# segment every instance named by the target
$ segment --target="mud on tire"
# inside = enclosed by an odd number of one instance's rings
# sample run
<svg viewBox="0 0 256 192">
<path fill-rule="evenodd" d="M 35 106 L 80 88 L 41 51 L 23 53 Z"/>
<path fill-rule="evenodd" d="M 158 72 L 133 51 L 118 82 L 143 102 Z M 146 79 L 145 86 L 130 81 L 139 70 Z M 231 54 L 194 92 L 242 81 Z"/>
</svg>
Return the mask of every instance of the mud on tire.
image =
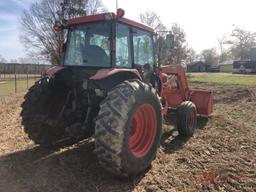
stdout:
<svg viewBox="0 0 256 192">
<path fill-rule="evenodd" d="M 96 120 L 95 135 L 95 153 L 96 153 L 100 164 L 108 171 L 120 176 L 134 176 L 146 169 L 155 157 L 160 141 L 162 126 L 162 119 L 161 106 L 156 91 L 148 85 L 138 80 L 130 80 L 122 83 L 117 86 L 111 91 L 108 94 L 105 100 L 101 103 L 99 115 Z"/>
<path fill-rule="evenodd" d="M 49 78 L 43 78 L 35 83 L 29 90 L 25 96 L 24 101 L 21 106 L 22 108 L 21 114 L 23 127 L 29 138 L 34 141 L 35 144 L 39 144 L 43 146 L 48 147 L 52 146 L 58 140 L 62 138 L 63 134 L 63 129 L 59 129 L 61 128 L 55 124 L 54 117 L 57 108 L 59 108 L 61 103 L 60 99 L 55 99 L 60 95 L 56 94 L 59 92 L 63 94 L 63 89 L 61 92 L 51 85 Z"/>
</svg>

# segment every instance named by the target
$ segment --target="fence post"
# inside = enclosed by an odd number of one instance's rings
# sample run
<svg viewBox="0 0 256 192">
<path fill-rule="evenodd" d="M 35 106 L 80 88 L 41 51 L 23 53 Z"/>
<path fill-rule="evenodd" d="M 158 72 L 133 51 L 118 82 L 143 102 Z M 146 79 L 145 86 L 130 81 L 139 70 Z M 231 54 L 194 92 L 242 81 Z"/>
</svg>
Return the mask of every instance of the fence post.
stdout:
<svg viewBox="0 0 256 192">
<path fill-rule="evenodd" d="M 17 93 L 17 83 L 16 70 L 16 65 L 14 63 L 14 71 L 15 85 L 15 93 Z"/>
<path fill-rule="evenodd" d="M 33 65 L 35 66 L 34 69 L 34 81 L 36 81 L 37 75 L 37 64 Z"/>
<path fill-rule="evenodd" d="M 27 90 L 28 88 L 28 82 L 29 78 L 28 73 L 28 65 L 25 66 L 27 66 L 26 74 L 27 86 Z"/>
</svg>

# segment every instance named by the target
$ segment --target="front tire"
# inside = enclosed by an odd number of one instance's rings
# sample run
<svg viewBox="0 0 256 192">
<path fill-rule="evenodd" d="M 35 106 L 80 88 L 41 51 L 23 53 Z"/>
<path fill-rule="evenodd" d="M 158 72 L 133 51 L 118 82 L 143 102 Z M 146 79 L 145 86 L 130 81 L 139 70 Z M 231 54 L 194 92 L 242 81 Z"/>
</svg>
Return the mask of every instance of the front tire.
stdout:
<svg viewBox="0 0 256 192">
<path fill-rule="evenodd" d="M 156 91 L 148 85 L 138 80 L 132 80 L 130 81 L 126 81 L 120 84 L 111 91 L 103 102 L 102 102 L 100 111 L 96 121 L 95 134 L 95 151 L 98 157 L 100 164 L 107 170 L 117 175 L 126 176 L 134 176 L 146 169 L 155 157 L 160 141 L 162 126 L 162 119 L 161 106 Z"/>
<path fill-rule="evenodd" d="M 181 104 L 177 110 L 177 128 L 180 135 L 184 137 L 189 137 L 193 136 L 195 128 L 196 128 L 197 120 L 197 113 L 195 105 L 190 101 L 186 101 L 182 103 Z"/>
</svg>

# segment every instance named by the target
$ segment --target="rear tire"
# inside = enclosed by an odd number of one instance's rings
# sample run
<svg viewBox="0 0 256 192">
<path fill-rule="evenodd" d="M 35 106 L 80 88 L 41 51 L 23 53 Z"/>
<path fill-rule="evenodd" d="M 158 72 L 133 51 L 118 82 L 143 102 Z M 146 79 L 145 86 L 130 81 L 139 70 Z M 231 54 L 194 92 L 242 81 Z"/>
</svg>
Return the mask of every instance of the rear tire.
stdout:
<svg viewBox="0 0 256 192">
<path fill-rule="evenodd" d="M 62 94 L 56 87 L 52 87 L 51 83 L 49 78 L 43 78 L 35 83 L 28 91 L 24 98 L 25 99 L 21 106 L 22 108 L 21 114 L 22 120 L 22 125 L 24 126 L 24 130 L 27 134 L 30 139 L 34 141 L 34 143 L 46 147 L 50 147 L 54 145 L 58 140 L 62 139 L 64 132 L 64 130 L 60 123 L 58 126 L 55 123 L 56 110 L 57 112 L 61 105 L 61 99 L 58 100 L 54 99 L 54 94 L 57 98 L 59 93 Z"/>
<path fill-rule="evenodd" d="M 111 91 L 109 93 L 105 100 L 102 102 L 100 111 L 96 121 L 95 134 L 95 153 L 96 153 L 100 163 L 105 169 L 114 174 L 120 176 L 125 176 L 127 177 L 136 175 L 147 168 L 155 157 L 160 141 L 162 126 L 162 119 L 161 106 L 156 91 L 148 85 L 138 80 L 129 80 L 131 81 L 126 81 L 120 84 Z"/>
<path fill-rule="evenodd" d="M 196 127 L 197 121 L 197 114 L 195 105 L 190 101 L 185 101 L 178 107 L 177 112 L 177 128 L 180 135 L 184 137 L 189 137 L 193 136 L 194 131 Z"/>
</svg>

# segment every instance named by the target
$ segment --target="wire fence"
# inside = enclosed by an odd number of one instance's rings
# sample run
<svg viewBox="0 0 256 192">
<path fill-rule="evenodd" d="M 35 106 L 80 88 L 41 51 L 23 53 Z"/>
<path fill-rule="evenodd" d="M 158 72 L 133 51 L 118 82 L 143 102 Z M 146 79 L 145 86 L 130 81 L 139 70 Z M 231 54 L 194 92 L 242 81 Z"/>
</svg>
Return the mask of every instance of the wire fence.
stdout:
<svg viewBox="0 0 256 192">
<path fill-rule="evenodd" d="M 25 64 L 0 64 L 0 97 L 3 96 L 7 96 L 11 94 L 20 92 L 25 91 L 30 87 L 38 80 L 42 77 L 42 73 L 48 68 L 50 67 L 49 65 L 45 65 Z"/>
</svg>

